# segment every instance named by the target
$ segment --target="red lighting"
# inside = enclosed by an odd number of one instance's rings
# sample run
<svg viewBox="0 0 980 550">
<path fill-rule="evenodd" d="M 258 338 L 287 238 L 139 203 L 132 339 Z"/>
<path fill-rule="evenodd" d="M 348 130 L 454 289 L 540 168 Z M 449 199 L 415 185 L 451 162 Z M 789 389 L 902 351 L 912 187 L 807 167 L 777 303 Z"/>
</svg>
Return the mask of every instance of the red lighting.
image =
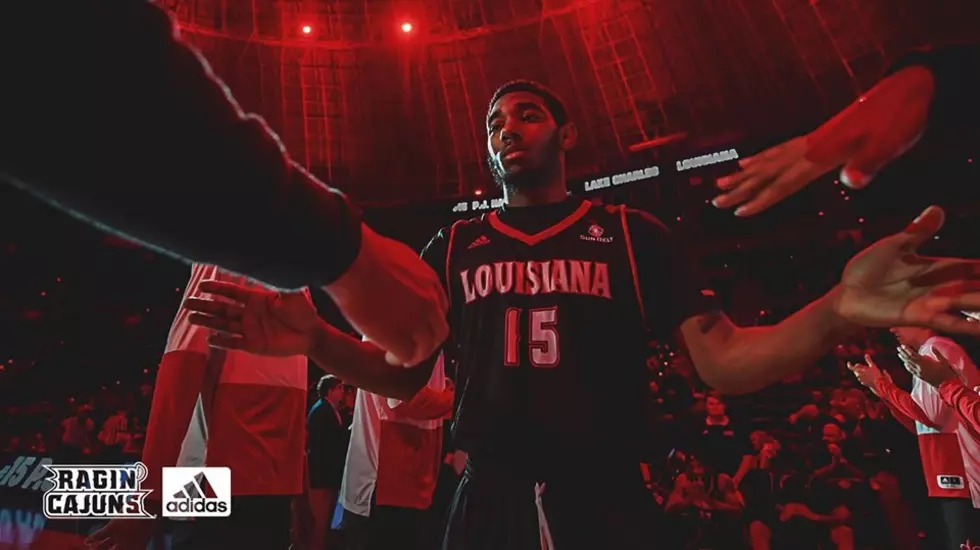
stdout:
<svg viewBox="0 0 980 550">
<path fill-rule="evenodd" d="M 478 189 L 474 192 L 476 196 L 481 196 L 482 194 L 482 190 Z"/>
<path fill-rule="evenodd" d="M 412 24 L 413 23 L 407 22 L 403 22 L 400 27 L 403 33 L 408 33 L 412 32 L 413 28 L 414 28 Z"/>
<path fill-rule="evenodd" d="M 304 25 L 301 29 L 302 33 L 307 35 L 311 34 L 312 30 L 312 27 L 308 25 Z"/>
</svg>

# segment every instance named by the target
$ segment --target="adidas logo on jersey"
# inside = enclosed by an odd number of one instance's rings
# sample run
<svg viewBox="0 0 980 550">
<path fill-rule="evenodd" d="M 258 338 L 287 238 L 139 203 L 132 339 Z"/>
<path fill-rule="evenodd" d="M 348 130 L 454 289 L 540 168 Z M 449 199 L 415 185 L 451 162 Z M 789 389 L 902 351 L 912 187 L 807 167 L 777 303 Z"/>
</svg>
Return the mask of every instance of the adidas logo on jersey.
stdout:
<svg viewBox="0 0 980 550">
<path fill-rule="evenodd" d="M 485 245 L 490 244 L 490 241 L 488 237 L 484 235 L 481 235 L 471 243 L 468 247 L 468 249 L 473 249 L 477 247 Z"/>
<path fill-rule="evenodd" d="M 939 475 L 937 481 L 939 488 L 949 490 L 961 490 L 965 488 L 965 483 L 963 477 L 956 475 Z"/>
</svg>

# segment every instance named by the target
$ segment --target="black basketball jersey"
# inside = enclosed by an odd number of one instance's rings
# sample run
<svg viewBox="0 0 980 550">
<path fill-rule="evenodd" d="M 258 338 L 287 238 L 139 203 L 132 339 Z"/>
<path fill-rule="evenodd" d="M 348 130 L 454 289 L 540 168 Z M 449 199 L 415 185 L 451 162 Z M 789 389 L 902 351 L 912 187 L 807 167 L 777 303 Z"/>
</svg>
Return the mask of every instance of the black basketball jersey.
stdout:
<svg viewBox="0 0 980 550">
<path fill-rule="evenodd" d="M 450 324 L 455 346 L 449 350 L 457 359 L 455 439 L 458 447 L 471 452 L 539 452 L 591 448 L 613 440 L 621 443 L 616 452 L 623 451 L 623 430 L 640 439 L 647 432 L 628 430 L 647 422 L 646 325 L 625 208 L 596 206 L 584 201 L 572 213 L 559 222 L 535 234 L 527 234 L 503 222 L 497 212 L 457 223 L 444 234 L 448 250 L 444 268 L 450 302 Z"/>
</svg>

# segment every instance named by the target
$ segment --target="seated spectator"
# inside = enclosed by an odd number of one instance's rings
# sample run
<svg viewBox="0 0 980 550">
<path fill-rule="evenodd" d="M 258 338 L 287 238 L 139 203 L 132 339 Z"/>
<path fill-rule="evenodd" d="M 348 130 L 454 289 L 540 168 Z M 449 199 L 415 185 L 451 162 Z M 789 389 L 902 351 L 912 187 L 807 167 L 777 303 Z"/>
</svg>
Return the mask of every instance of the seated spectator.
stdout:
<svg viewBox="0 0 980 550">
<path fill-rule="evenodd" d="M 673 490 L 667 500 L 665 512 L 678 518 L 678 525 L 684 541 L 697 543 L 697 548 L 732 548 L 732 541 L 742 540 L 741 514 L 745 506 L 744 500 L 730 477 L 723 473 L 714 473 L 704 467 L 698 458 L 690 456 L 687 470 L 678 477 Z"/>
<path fill-rule="evenodd" d="M 777 469 L 776 461 L 780 447 L 779 442 L 762 432 L 753 432 L 753 440 L 761 440 L 758 451 L 751 461 L 751 465 L 738 485 L 740 491 L 744 498 L 745 506 L 744 521 L 748 528 L 749 543 L 751 550 L 769 550 L 773 528 L 778 521 L 777 502 L 781 481 L 782 472 Z"/>
<path fill-rule="evenodd" d="M 748 468 L 752 455 L 747 433 L 734 423 L 728 414 L 726 404 L 719 394 L 711 393 L 705 399 L 706 415 L 698 430 L 699 436 L 690 447 L 703 462 L 705 466 L 712 471 L 725 474 L 739 480 Z"/>
</svg>

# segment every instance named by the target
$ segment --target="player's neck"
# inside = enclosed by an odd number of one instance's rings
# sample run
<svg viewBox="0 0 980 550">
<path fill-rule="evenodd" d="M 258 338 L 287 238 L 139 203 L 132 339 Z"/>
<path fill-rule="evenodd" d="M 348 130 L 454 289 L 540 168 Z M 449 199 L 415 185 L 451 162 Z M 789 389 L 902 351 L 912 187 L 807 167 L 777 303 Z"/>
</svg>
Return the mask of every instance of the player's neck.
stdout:
<svg viewBox="0 0 980 550">
<path fill-rule="evenodd" d="M 565 201 L 568 197 L 568 192 L 563 177 L 560 176 L 544 185 L 527 188 L 517 189 L 510 187 L 504 187 L 503 192 L 504 205 L 511 207 L 517 207 L 538 206 L 559 203 Z"/>
</svg>

